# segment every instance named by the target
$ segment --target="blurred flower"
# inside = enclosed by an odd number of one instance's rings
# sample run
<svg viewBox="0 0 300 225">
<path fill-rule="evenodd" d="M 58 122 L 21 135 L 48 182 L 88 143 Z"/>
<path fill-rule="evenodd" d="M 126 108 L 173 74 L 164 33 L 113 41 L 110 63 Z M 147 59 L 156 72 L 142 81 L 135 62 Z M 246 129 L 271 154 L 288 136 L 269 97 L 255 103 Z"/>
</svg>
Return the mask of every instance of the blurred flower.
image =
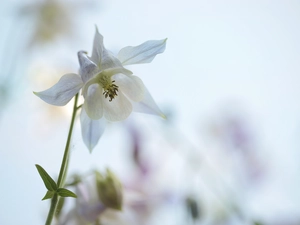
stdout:
<svg viewBox="0 0 300 225">
<path fill-rule="evenodd" d="M 49 43 L 56 39 L 57 37 L 62 36 L 71 32 L 72 22 L 72 18 L 70 10 L 70 6 L 63 3 L 63 1 L 55 0 L 45 0 L 41 2 L 38 2 L 23 6 L 20 11 L 21 15 L 26 15 L 33 16 L 35 25 L 34 32 L 32 39 L 30 43 L 32 45 L 38 43 Z"/>
<path fill-rule="evenodd" d="M 122 211 L 116 210 L 109 207 L 107 202 L 107 198 L 105 199 L 106 203 L 103 202 L 101 196 L 99 199 L 99 184 L 97 184 L 99 179 L 99 172 L 95 172 L 93 177 L 88 177 L 94 179 L 87 179 L 86 177 L 82 177 L 80 183 L 76 183 L 76 191 L 77 196 L 76 201 L 76 206 L 66 213 L 61 213 L 61 215 L 58 219 L 58 225 L 76 225 L 99 224 L 103 224 L 108 225 L 119 224 L 138 225 L 136 217 L 138 216 L 133 206 L 134 205 L 138 204 L 144 200 L 141 196 L 137 194 L 133 194 L 133 191 L 124 190 L 124 201 L 122 205 Z M 108 175 L 111 178 L 112 173 L 110 171 Z M 116 177 L 114 176 L 113 180 L 116 181 Z M 107 183 L 111 183 L 110 181 Z"/>
<path fill-rule="evenodd" d="M 162 117 L 165 117 L 156 104 L 140 78 L 132 75 L 132 72 L 124 68 L 123 65 L 146 63 L 151 62 L 157 54 L 162 53 L 165 49 L 166 43 L 166 39 L 157 41 L 148 41 L 136 47 L 126 47 L 120 50 L 117 58 L 103 46 L 103 37 L 96 28 L 94 40 L 92 56 L 88 57 L 84 51 L 78 52 L 80 67 L 79 75 L 73 73 L 64 75 L 53 87 L 41 92 L 33 92 L 39 97 L 46 102 L 53 105 L 62 106 L 67 104 L 79 91 L 82 87 L 82 93 L 85 100 L 81 112 L 81 118 L 82 134 L 84 142 L 89 149 L 91 151 L 97 143 L 104 130 L 103 117 L 109 121 L 118 121 L 126 119 L 133 110 L 139 112 L 158 115 Z"/>
<path fill-rule="evenodd" d="M 132 172 L 130 172 L 131 175 L 126 182 L 123 182 L 124 188 L 127 192 L 131 191 L 131 193 L 141 199 L 131 203 L 131 206 L 137 214 L 136 220 L 139 225 L 147 224 L 154 219 L 161 216 L 161 212 L 165 213 L 165 222 L 162 218 L 159 223 L 168 224 L 175 224 L 170 222 L 174 216 L 172 216 L 174 211 L 178 212 L 178 210 L 185 210 L 187 194 L 183 191 L 179 190 L 176 181 L 172 180 L 174 177 L 179 178 L 178 171 L 168 168 L 168 163 L 166 158 L 171 157 L 168 153 L 166 157 L 164 156 L 166 153 L 163 145 L 155 143 L 153 147 L 157 149 L 159 153 L 153 155 L 153 159 L 148 153 L 148 149 L 151 154 L 156 151 L 151 147 L 151 143 L 155 142 L 155 139 L 148 134 L 142 134 L 145 130 L 140 128 L 141 126 L 135 125 L 133 121 L 131 120 L 126 123 L 126 127 L 131 138 L 131 152 L 132 161 L 135 166 Z M 182 214 L 177 217 L 177 221 L 181 219 Z"/>
<path fill-rule="evenodd" d="M 263 166 L 258 154 L 257 155 L 258 150 L 257 149 L 258 147 L 256 139 L 256 134 L 252 131 L 250 123 L 244 118 L 240 115 L 232 115 L 230 114 L 225 117 L 220 123 L 215 125 L 220 132 L 217 137 L 224 148 L 230 151 L 229 153 L 233 154 L 237 156 L 240 162 L 240 166 L 245 170 L 247 176 L 252 183 L 263 176 L 264 170 Z"/>
<path fill-rule="evenodd" d="M 186 202 L 186 206 L 189 213 L 189 214 L 193 220 L 194 221 L 198 221 L 201 216 L 201 214 L 198 202 L 193 198 L 191 197 L 187 197 Z"/>
<path fill-rule="evenodd" d="M 76 202 L 76 206 L 66 214 L 59 217 L 59 221 L 58 224 L 61 225 L 70 224 L 79 225 L 83 225 L 92 223 L 98 220 L 99 215 L 104 212 L 106 208 L 104 204 L 100 202 L 96 195 L 95 189 L 95 185 L 90 185 L 89 183 L 85 182 L 86 183 L 81 182 L 76 184 L 76 189 L 75 191 L 77 195 Z"/>
<path fill-rule="evenodd" d="M 101 173 L 97 172 L 96 175 L 96 180 L 98 195 L 101 200 L 105 206 L 113 209 L 120 210 L 122 209 L 123 196 L 122 195 L 122 187 L 121 183 L 113 173 L 108 169 L 107 168 L 106 175 L 107 176 L 103 176 Z"/>
<path fill-rule="evenodd" d="M 99 196 L 97 188 L 97 183 L 94 182 L 95 179 L 86 179 L 86 177 L 82 177 L 81 182 L 76 184 L 76 188 L 75 192 L 77 195 L 75 206 L 68 210 L 63 210 L 58 220 L 58 225 L 76 225 L 99 224 L 112 225 L 116 224 L 125 225 L 138 225 L 147 224 L 155 211 L 159 210 L 160 207 L 167 202 L 165 196 L 158 194 L 151 194 L 143 190 L 135 190 L 131 188 L 123 188 L 123 195 L 124 197 L 122 205 L 122 210 L 117 210 L 107 206 Z M 155 184 L 151 185 L 155 187 Z"/>
<path fill-rule="evenodd" d="M 143 155 L 142 157 L 143 151 L 143 145 L 142 134 L 140 130 L 138 130 L 136 126 L 134 126 L 131 120 L 127 125 L 126 127 L 128 130 L 131 138 L 132 146 L 132 158 L 135 165 L 136 165 L 137 171 L 142 177 L 142 178 L 146 177 L 149 172 L 151 172 L 151 167 L 150 169 L 148 161 L 144 160 Z"/>
<path fill-rule="evenodd" d="M 132 136 L 132 144 L 133 151 L 131 153 L 137 166 L 133 170 L 127 171 L 123 171 L 126 175 L 122 180 L 122 184 L 123 188 L 121 190 L 121 185 L 117 178 L 109 172 L 100 176 L 98 172 L 94 173 L 92 177 L 82 176 L 75 176 L 67 183 L 77 185 L 76 190 L 78 197 L 76 200 L 76 207 L 70 210 L 64 210 L 61 216 L 59 225 L 81 225 L 92 224 L 115 225 L 115 224 L 146 225 L 152 224 L 156 218 L 160 218 L 160 223 L 165 224 L 175 224 L 169 222 L 176 217 L 177 220 L 186 219 L 186 204 L 188 203 L 189 216 L 194 218 L 189 218 L 190 222 L 199 221 L 202 213 L 198 200 L 194 195 L 192 200 L 187 201 L 188 194 L 178 191 L 176 185 L 170 185 L 169 180 L 164 177 L 166 170 L 164 157 L 155 157 L 155 162 L 150 159 L 150 157 L 143 154 L 146 149 L 141 132 L 139 132 L 138 127 L 130 126 L 127 133 Z M 120 197 L 122 194 L 122 210 L 116 210 L 109 206 L 119 205 Z M 168 176 L 179 176 L 173 169 Z M 179 214 L 174 216 L 174 212 Z M 72 201 L 67 198 L 66 201 Z M 189 224 L 184 222 L 181 224 Z"/>
</svg>

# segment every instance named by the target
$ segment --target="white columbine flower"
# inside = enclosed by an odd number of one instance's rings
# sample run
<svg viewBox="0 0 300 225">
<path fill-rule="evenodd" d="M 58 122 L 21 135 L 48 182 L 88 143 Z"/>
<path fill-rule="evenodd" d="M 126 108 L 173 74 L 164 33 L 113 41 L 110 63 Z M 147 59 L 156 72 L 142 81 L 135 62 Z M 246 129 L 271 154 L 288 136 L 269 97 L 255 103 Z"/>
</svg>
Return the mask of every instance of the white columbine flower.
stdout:
<svg viewBox="0 0 300 225">
<path fill-rule="evenodd" d="M 125 65 L 148 63 L 152 61 L 156 55 L 163 52 L 166 46 L 166 39 L 148 41 L 140 45 L 133 47 L 129 46 L 121 49 L 116 57 L 103 46 L 103 36 L 96 29 L 93 46 L 92 56 L 90 57 L 83 51 L 78 52 L 78 57 L 80 65 L 79 75 L 72 73 L 64 75 L 53 87 L 41 92 L 33 92 L 39 97 L 46 102 L 53 105 L 61 106 L 66 105 L 82 88 L 82 94 L 84 98 L 84 102 L 80 117 L 82 129 L 82 134 L 84 142 L 89 149 L 91 151 L 97 143 L 104 130 L 105 122 L 104 118 L 109 121 L 120 121 L 126 119 L 130 114 L 133 111 L 157 115 L 165 117 L 156 104 L 139 77 L 132 75 L 131 71 L 124 68 Z"/>
</svg>

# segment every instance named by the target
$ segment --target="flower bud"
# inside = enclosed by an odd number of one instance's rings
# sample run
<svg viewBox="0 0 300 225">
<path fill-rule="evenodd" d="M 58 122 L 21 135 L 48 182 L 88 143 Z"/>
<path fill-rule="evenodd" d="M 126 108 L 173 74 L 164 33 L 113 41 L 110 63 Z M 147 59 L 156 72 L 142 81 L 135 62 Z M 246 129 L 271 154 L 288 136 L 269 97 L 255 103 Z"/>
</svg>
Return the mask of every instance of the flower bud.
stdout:
<svg viewBox="0 0 300 225">
<path fill-rule="evenodd" d="M 113 209 L 120 210 L 122 209 L 123 196 L 122 191 L 122 187 L 121 183 L 115 175 L 108 169 L 106 171 L 106 176 L 104 176 L 100 173 L 96 171 L 96 179 L 97 189 L 98 195 L 100 199 L 105 206 Z"/>
</svg>

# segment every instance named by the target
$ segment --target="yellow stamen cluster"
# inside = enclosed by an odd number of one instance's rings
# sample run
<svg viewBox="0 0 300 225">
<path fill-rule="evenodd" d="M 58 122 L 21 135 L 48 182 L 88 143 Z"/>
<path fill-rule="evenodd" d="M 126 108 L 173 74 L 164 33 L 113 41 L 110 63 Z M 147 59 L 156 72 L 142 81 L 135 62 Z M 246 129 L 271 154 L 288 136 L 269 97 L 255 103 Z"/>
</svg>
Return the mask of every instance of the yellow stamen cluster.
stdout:
<svg viewBox="0 0 300 225">
<path fill-rule="evenodd" d="M 117 95 L 118 97 L 117 91 L 118 93 L 118 88 L 120 88 L 116 85 L 112 83 L 116 82 L 113 80 L 110 85 L 109 83 L 105 88 L 104 86 L 104 90 L 103 94 L 105 97 L 105 98 L 109 97 L 110 98 L 109 101 L 110 103 Z"/>
</svg>

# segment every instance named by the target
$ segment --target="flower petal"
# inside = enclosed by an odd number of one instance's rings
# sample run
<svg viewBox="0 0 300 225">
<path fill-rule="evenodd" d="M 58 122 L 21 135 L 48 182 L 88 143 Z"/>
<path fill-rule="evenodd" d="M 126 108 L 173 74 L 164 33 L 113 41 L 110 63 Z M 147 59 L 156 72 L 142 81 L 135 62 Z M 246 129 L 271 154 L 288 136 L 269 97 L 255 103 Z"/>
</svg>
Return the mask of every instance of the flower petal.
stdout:
<svg viewBox="0 0 300 225">
<path fill-rule="evenodd" d="M 139 77 L 135 76 L 127 76 L 123 74 L 117 74 L 113 76 L 112 79 L 115 80 L 116 84 L 125 95 L 133 101 L 137 102 L 142 100 L 143 99 L 145 90 L 144 85 L 142 81 Z"/>
<path fill-rule="evenodd" d="M 76 201 L 76 206 L 75 210 L 77 215 L 72 214 L 80 221 L 76 221 L 79 223 L 64 223 L 67 224 L 71 224 L 75 225 L 75 224 L 79 225 L 86 224 L 89 222 L 88 224 L 90 224 L 96 221 L 99 216 L 106 208 L 100 201 L 95 200 L 95 195 L 94 197 L 92 193 L 97 192 L 91 188 L 88 183 L 79 183 L 76 187 L 76 192 L 77 196 Z"/>
<path fill-rule="evenodd" d="M 104 131 L 105 127 L 105 119 L 103 118 L 99 120 L 94 120 L 90 119 L 90 118 L 85 111 L 83 107 L 81 113 L 80 117 L 81 127 L 82 137 L 85 144 L 89 150 L 91 152 L 93 149 L 97 144 Z"/>
<path fill-rule="evenodd" d="M 85 97 L 84 105 L 83 106 L 87 114 L 91 119 L 96 120 L 100 119 L 103 115 L 103 110 L 102 95 L 102 88 L 97 84 L 93 84 L 88 87 L 87 93 Z"/>
<path fill-rule="evenodd" d="M 94 38 L 93 48 L 92 55 L 90 59 L 98 66 L 99 70 L 104 71 L 102 70 L 117 68 L 121 69 L 124 71 L 122 73 L 129 75 L 133 73 L 132 72 L 124 68 L 121 62 L 109 51 L 104 47 L 103 41 L 103 37 L 99 32 L 97 26 Z"/>
<path fill-rule="evenodd" d="M 133 73 L 129 70 L 125 69 L 120 61 L 108 50 L 104 47 L 103 48 L 102 56 L 101 65 L 98 65 L 99 67 L 102 71 L 107 69 L 120 68 L 125 72 L 122 73 L 129 75 Z"/>
<path fill-rule="evenodd" d="M 101 72 L 102 75 L 106 75 L 111 77 L 112 76 L 116 74 L 121 73 L 127 75 L 132 75 L 132 72 L 131 71 L 126 69 L 123 67 L 119 67 L 115 68 L 110 68 L 105 70 Z"/>
<path fill-rule="evenodd" d="M 107 120 L 112 121 L 120 121 L 125 119 L 129 116 L 132 111 L 132 105 L 129 101 L 124 95 L 121 91 L 119 91 L 117 96 L 110 102 L 109 103 L 109 98 L 104 98 L 104 96 L 101 98 L 103 98 L 103 102 L 104 116 Z"/>
<path fill-rule="evenodd" d="M 146 63 L 150 63 L 154 58 L 157 54 L 164 52 L 164 51 L 166 47 L 166 43 L 167 39 L 162 39 L 164 40 L 152 40 L 145 42 L 142 44 L 134 47 L 130 46 L 124 48 L 120 50 L 118 54 L 118 58 L 121 62 L 124 65 L 137 64 Z"/>
<path fill-rule="evenodd" d="M 104 46 L 103 45 L 103 37 L 99 32 L 97 27 L 96 25 L 96 29 L 93 43 L 93 47 L 91 59 L 96 65 L 101 65 L 102 54 Z"/>
<path fill-rule="evenodd" d="M 91 60 L 88 57 L 84 51 L 79 51 L 78 54 L 78 58 L 80 66 L 79 73 L 84 83 L 85 83 L 93 77 L 99 70 L 96 64 Z"/>
<path fill-rule="evenodd" d="M 63 76 L 61 78 L 55 85 L 48 89 L 44 91 L 40 92 L 34 92 L 34 94 L 41 98 L 41 99 L 49 104 L 60 106 L 66 105 L 79 91 L 82 87 L 83 83 L 80 77 L 76 74 L 71 73 Z"/>
<path fill-rule="evenodd" d="M 153 99 L 146 87 L 144 87 L 145 91 L 143 100 L 139 102 L 132 102 L 133 107 L 133 111 L 143 113 L 157 115 L 165 119 L 166 119 L 166 117 L 161 111 Z"/>
</svg>

